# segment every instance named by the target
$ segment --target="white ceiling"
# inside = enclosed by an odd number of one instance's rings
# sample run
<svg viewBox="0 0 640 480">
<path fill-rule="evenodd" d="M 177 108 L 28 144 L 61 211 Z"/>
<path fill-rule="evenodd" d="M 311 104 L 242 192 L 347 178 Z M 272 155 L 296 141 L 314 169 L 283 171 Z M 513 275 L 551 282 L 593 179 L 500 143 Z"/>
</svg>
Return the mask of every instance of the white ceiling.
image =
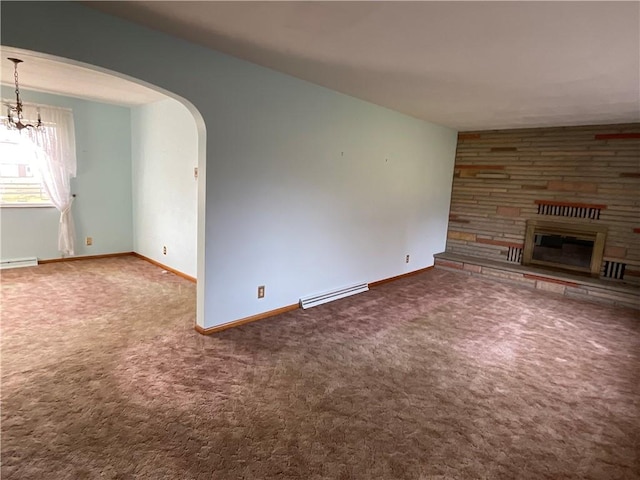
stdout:
<svg viewBox="0 0 640 480">
<path fill-rule="evenodd" d="M 3 85 L 14 86 L 14 65 L 7 57 L 19 58 L 24 61 L 18 67 L 20 90 L 32 90 L 69 96 L 125 106 L 134 106 L 153 102 L 167 97 L 166 96 L 142 85 L 97 70 L 55 60 L 47 56 L 19 49 L 1 46 L 0 51 L 1 80 Z M 28 95 L 22 94 L 22 99 L 26 104 L 29 100 Z M 13 94 L 8 100 L 14 99 Z"/>
<path fill-rule="evenodd" d="M 120 1 L 116 2 L 83 2 L 88 6 L 327 87 L 429 121 L 463 130 L 635 122 L 640 121 L 640 2 L 368 2 L 219 2 L 163 1 L 142 2 Z M 21 65 L 20 78 L 25 87 L 38 76 L 47 79 L 37 89 L 86 88 L 79 96 L 97 95 L 95 88 L 80 85 L 75 69 L 65 74 L 55 68 L 31 75 L 29 63 Z M 111 98 L 135 104 L 148 102 L 143 91 L 136 100 L 135 87 L 119 85 Z M 100 79 L 100 95 L 110 88 L 108 78 Z M 8 61 L 3 51 L 3 82 Z"/>
</svg>

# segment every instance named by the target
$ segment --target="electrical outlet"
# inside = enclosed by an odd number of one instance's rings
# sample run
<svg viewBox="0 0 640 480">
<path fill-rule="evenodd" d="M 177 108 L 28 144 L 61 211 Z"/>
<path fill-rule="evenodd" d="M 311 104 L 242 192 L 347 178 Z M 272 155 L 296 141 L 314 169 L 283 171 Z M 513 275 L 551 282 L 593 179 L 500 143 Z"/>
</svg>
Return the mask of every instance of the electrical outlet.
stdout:
<svg viewBox="0 0 640 480">
<path fill-rule="evenodd" d="M 90 246 L 93 244 L 93 240 L 92 237 L 87 237 L 86 236 L 85 241 L 86 246 Z"/>
<path fill-rule="evenodd" d="M 198 167 L 194 167 L 194 178 L 197 179 L 198 177 Z"/>
<path fill-rule="evenodd" d="M 407 263 L 407 265 L 410 261 L 410 255 L 407 254 L 406 256 L 405 263 Z"/>
<path fill-rule="evenodd" d="M 163 250 L 163 255 L 166 255 L 167 253 L 167 247 L 165 246 L 163 246 L 162 252 Z"/>
<path fill-rule="evenodd" d="M 265 287 L 264 285 L 262 286 L 258 286 L 258 298 L 264 298 L 265 294 Z"/>
</svg>

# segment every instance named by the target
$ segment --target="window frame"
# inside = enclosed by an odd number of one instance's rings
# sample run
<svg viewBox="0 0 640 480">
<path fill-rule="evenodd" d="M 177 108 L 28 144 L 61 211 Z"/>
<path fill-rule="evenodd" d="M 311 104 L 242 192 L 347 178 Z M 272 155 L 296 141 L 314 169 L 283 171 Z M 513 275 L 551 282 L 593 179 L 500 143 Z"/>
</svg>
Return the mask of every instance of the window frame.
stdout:
<svg viewBox="0 0 640 480">
<path fill-rule="evenodd" d="M 47 203 L 41 202 L 5 202 L 0 195 L 0 209 L 11 208 L 56 208 L 52 201 L 49 199 Z M 9 132 L 7 136 L 0 137 L 0 150 L 3 144 L 12 143 L 10 137 L 13 133 L 12 129 L 2 122 L 0 125 L 0 129 Z M 16 162 L 12 164 L 16 165 L 25 165 L 32 169 L 38 168 L 33 165 L 33 155 L 29 155 L 32 158 L 28 158 L 24 163 Z M 0 176 L 0 184 L 3 188 L 11 182 L 4 182 L 4 179 L 11 178 L 22 178 L 18 175 L 17 177 L 6 177 Z M 42 182 L 39 178 L 37 182 L 29 182 L 33 185 L 38 185 L 42 189 Z M 12 161 L 5 164 L 11 165 Z M 18 135 L 22 135 L 22 132 L 18 132 Z M 33 174 L 31 177 L 24 177 L 27 178 L 33 178 Z"/>
</svg>

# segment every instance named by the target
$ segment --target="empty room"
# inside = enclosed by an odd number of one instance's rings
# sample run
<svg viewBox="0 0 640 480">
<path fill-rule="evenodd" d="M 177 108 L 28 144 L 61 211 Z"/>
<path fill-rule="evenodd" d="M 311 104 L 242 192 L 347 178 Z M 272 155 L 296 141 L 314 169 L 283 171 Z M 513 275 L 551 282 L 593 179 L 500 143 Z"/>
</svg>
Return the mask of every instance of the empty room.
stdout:
<svg viewBox="0 0 640 480">
<path fill-rule="evenodd" d="M 636 2 L 28 2 L 0 2 L 2 106 L 0 113 L 0 247 L 1 477 L 5 479 L 640 479 L 640 4 Z"/>
</svg>

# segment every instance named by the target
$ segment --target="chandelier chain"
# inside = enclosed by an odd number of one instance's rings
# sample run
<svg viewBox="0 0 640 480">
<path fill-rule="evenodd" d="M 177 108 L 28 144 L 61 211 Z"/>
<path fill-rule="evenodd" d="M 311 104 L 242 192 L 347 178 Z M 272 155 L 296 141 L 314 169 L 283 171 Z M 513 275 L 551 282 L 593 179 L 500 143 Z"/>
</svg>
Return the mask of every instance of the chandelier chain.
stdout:
<svg viewBox="0 0 640 480">
<path fill-rule="evenodd" d="M 37 123 L 33 124 L 23 123 L 22 119 L 23 117 L 22 113 L 23 107 L 20 95 L 18 75 L 18 64 L 23 62 L 22 60 L 15 58 L 7 58 L 14 63 L 14 79 L 15 83 L 16 105 L 14 106 L 8 105 L 7 117 L 6 121 L 7 125 L 20 131 L 26 128 L 31 128 L 36 129 L 42 126 L 39 108 L 37 112 Z"/>
<path fill-rule="evenodd" d="M 19 86 L 18 77 L 17 64 L 14 64 L 14 74 L 15 88 L 15 92 L 18 97 L 19 95 Z"/>
<path fill-rule="evenodd" d="M 19 121 L 21 119 L 22 115 L 22 103 L 20 97 L 18 74 L 17 63 L 15 63 L 14 66 L 14 79 L 15 83 L 16 105 L 16 109 Z"/>
</svg>

